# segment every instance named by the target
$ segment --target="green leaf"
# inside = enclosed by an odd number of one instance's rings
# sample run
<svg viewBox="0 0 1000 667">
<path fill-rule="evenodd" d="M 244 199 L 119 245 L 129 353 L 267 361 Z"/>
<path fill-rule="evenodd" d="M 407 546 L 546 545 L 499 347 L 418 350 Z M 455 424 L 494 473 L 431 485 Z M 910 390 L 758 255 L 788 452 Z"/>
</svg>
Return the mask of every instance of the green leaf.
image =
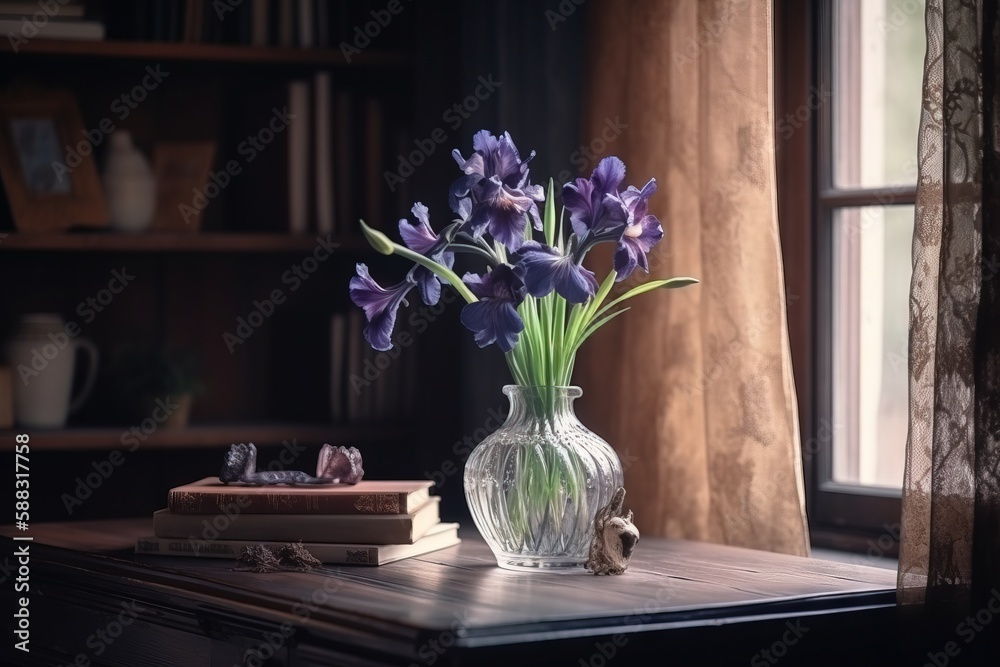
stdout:
<svg viewBox="0 0 1000 667">
<path fill-rule="evenodd" d="M 597 313 L 598 317 L 618 304 L 636 296 L 658 289 L 676 289 L 700 283 L 697 279 L 689 277 L 676 277 L 670 279 L 650 281 L 634 288 L 609 303 Z"/>
<path fill-rule="evenodd" d="M 577 344 L 577 348 L 602 326 L 618 316 L 631 309 L 626 307 L 602 318 L 590 325 L 585 331 Z"/>
</svg>

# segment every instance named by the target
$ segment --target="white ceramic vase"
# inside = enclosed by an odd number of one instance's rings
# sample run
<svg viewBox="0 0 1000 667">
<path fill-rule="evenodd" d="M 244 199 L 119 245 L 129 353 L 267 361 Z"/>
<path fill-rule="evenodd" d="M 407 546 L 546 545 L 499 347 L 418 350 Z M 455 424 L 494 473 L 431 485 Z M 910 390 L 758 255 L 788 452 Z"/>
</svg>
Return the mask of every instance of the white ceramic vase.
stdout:
<svg viewBox="0 0 1000 667">
<path fill-rule="evenodd" d="M 136 233 L 148 230 L 153 223 L 156 201 L 156 189 L 155 178 L 149 162 L 133 144 L 129 131 L 119 130 L 111 134 L 109 151 L 106 161 L 103 179 L 112 228 L 120 231 Z"/>
</svg>

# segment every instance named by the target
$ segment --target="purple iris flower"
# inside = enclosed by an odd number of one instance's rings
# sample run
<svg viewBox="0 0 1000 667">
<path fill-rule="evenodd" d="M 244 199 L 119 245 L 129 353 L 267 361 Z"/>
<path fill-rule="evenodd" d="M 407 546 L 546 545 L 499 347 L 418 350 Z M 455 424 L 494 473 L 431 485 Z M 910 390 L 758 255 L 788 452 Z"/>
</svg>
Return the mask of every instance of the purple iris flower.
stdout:
<svg viewBox="0 0 1000 667">
<path fill-rule="evenodd" d="M 509 352 L 516 345 L 519 333 L 524 329 L 524 324 L 516 309 L 523 299 L 525 291 L 524 284 L 509 265 L 503 264 L 482 276 L 468 273 L 463 276 L 463 281 L 479 300 L 463 307 L 460 319 L 464 326 L 473 331 L 476 343 L 482 348 L 496 342 L 504 352 Z"/>
<path fill-rule="evenodd" d="M 575 261 L 573 255 L 564 255 L 552 247 L 533 241 L 527 241 L 520 248 L 521 258 L 514 270 L 522 279 L 529 294 L 535 297 L 543 297 L 554 290 L 570 303 L 584 303 L 597 292 L 598 286 L 594 273 L 588 270 Z"/>
<path fill-rule="evenodd" d="M 365 311 L 368 323 L 364 330 L 364 337 L 375 350 L 386 351 L 392 348 L 391 337 L 398 309 L 401 304 L 405 303 L 405 296 L 416 284 L 409 278 L 390 288 L 383 288 L 370 277 L 368 267 L 363 263 L 357 263 L 357 275 L 350 280 L 350 297 L 353 303 Z"/>
<path fill-rule="evenodd" d="M 613 259 L 614 267 L 618 275 L 615 281 L 621 281 L 629 277 L 638 266 L 648 272 L 647 253 L 663 238 L 663 231 L 659 220 L 648 212 L 648 199 L 656 190 L 656 181 L 652 178 L 641 191 L 633 186 L 629 187 L 621 196 L 628 212 L 628 220 L 619 240 Z"/>
<path fill-rule="evenodd" d="M 473 141 L 474 153 L 466 160 L 456 148 L 452 155 L 465 175 L 456 180 L 450 188 L 449 201 L 454 211 L 461 214 L 461 201 L 471 198 L 472 208 L 468 223 L 471 233 L 477 238 L 487 230 L 496 239 L 514 251 L 524 242 L 527 216 L 531 217 L 535 228 L 541 229 L 541 220 L 536 203 L 545 199 L 542 186 L 529 184 L 528 163 L 534 156 L 534 151 L 523 162 L 509 134 L 505 133 L 498 138 L 485 129 L 475 134 Z"/>
<path fill-rule="evenodd" d="M 589 233 L 597 234 L 603 231 L 614 229 L 626 223 L 627 215 L 624 203 L 619 197 L 618 188 L 625 176 L 625 165 L 619 158 L 612 156 L 601 160 L 589 179 L 577 178 L 574 183 L 567 183 L 563 189 L 563 199 L 565 207 L 570 212 L 570 221 L 574 231 L 580 239 L 584 239 Z"/>
<path fill-rule="evenodd" d="M 418 201 L 410 210 L 419 223 L 414 225 L 404 218 L 399 221 L 399 232 L 407 247 L 452 269 L 454 261 L 454 253 L 442 251 L 447 243 L 430 226 L 427 207 Z M 427 305 L 432 306 L 438 303 L 441 293 L 441 283 L 439 278 L 427 268 L 418 264 L 411 269 L 408 279 L 417 284 L 423 301 Z"/>
</svg>

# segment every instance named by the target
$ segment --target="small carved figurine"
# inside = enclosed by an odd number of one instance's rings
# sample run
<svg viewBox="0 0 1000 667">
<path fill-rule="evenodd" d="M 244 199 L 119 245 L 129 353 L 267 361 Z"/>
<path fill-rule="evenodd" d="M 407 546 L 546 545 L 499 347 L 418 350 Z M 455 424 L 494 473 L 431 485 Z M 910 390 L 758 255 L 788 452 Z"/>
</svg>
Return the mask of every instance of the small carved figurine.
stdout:
<svg viewBox="0 0 1000 667">
<path fill-rule="evenodd" d="M 255 486 L 285 484 L 328 484 L 333 481 L 327 478 L 315 477 L 301 471 L 256 471 L 256 449 L 253 443 L 245 444 L 232 444 L 225 457 L 223 466 L 219 476 L 220 481 L 226 484 L 240 482 Z"/>
<path fill-rule="evenodd" d="M 623 505 L 625 494 L 625 487 L 618 487 L 611 501 L 597 512 L 594 522 L 594 536 L 585 567 L 596 575 L 621 574 L 626 570 L 631 556 L 639 539 L 639 532 L 632 523 L 633 515 L 631 511 L 623 514 Z"/>
<path fill-rule="evenodd" d="M 346 484 L 356 484 L 362 480 L 364 473 L 361 455 L 358 449 L 354 447 L 346 448 L 342 446 L 334 447 L 328 444 L 324 444 L 319 454 L 317 469 L 317 477 L 331 479 L 333 483 Z"/>
</svg>

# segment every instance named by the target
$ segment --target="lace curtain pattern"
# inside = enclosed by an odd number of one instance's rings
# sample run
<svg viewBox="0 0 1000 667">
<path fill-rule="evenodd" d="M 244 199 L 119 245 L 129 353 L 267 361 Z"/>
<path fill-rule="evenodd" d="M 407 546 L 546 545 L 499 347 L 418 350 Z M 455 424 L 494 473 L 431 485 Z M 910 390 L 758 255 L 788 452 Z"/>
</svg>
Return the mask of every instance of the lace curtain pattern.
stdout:
<svg viewBox="0 0 1000 667">
<path fill-rule="evenodd" d="M 902 533 L 898 583 L 900 602 L 976 601 L 1000 583 L 1000 302 L 1000 207 L 997 184 L 999 118 L 997 112 L 997 4 L 988 0 L 926 0 L 927 47 L 918 151 L 919 165 L 910 302 L 910 424 L 904 485 Z"/>
<path fill-rule="evenodd" d="M 636 523 L 644 535 L 665 535 L 803 555 L 808 552 L 796 402 L 785 317 L 786 299 L 777 224 L 773 139 L 771 0 L 592 0 L 588 103 L 583 143 L 599 156 L 617 154 L 629 165 L 628 184 L 655 175 L 659 188 L 649 207 L 664 224 L 665 238 L 649 257 L 652 276 L 692 275 L 703 281 L 698 287 L 655 293 L 634 301 L 633 312 L 602 329 L 580 352 L 577 379 L 586 390 L 579 407 L 587 423 L 616 447 L 624 463 L 629 505 L 636 510 Z"/>
</svg>

